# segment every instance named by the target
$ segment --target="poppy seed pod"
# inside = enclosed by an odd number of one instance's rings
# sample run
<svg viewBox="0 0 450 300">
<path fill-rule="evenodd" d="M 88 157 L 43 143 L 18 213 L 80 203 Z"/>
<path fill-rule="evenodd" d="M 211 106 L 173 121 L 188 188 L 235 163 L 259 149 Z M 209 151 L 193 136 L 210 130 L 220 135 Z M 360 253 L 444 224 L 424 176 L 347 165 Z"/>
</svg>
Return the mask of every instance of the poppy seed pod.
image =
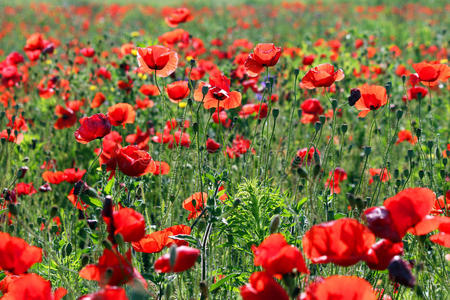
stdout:
<svg viewBox="0 0 450 300">
<path fill-rule="evenodd" d="M 411 271 L 411 264 L 402 259 L 400 256 L 395 256 L 391 261 L 388 266 L 389 274 L 390 279 L 396 283 L 413 288 L 416 284 L 416 280 L 414 276 Z"/>
</svg>

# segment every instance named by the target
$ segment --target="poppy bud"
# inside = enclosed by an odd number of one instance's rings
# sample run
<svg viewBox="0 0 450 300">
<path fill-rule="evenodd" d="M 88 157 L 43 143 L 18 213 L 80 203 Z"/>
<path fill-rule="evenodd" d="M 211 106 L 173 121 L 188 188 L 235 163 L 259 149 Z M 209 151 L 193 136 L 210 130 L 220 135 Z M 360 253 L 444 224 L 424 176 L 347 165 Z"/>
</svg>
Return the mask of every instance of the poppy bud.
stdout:
<svg viewBox="0 0 450 300">
<path fill-rule="evenodd" d="M 90 229 L 93 230 L 96 228 L 98 223 L 97 220 L 91 219 L 86 221 L 88 222 L 87 223 Z"/>
<path fill-rule="evenodd" d="M 349 98 L 348 96 L 348 101 L 350 106 L 354 106 L 355 103 L 360 99 L 361 95 L 360 89 L 354 88 L 350 90 L 352 91 L 351 92 Z"/>
<path fill-rule="evenodd" d="M 53 206 L 51 209 L 50 213 L 50 217 L 52 218 L 55 217 L 58 211 L 58 207 L 57 206 Z"/>
<path fill-rule="evenodd" d="M 332 99 L 331 102 L 331 103 L 333 110 L 337 110 L 336 109 L 338 105 L 338 101 L 336 99 Z"/>
<path fill-rule="evenodd" d="M 269 229 L 270 234 L 272 234 L 276 232 L 280 224 L 280 215 L 276 214 L 272 219 L 270 224 Z"/>
<path fill-rule="evenodd" d="M 294 75 L 296 78 L 299 74 L 300 70 L 298 69 L 294 69 L 293 73 L 294 71 Z"/>
<path fill-rule="evenodd" d="M 39 187 L 39 191 L 42 192 L 50 192 L 52 190 L 50 185 L 47 183 Z"/>
<path fill-rule="evenodd" d="M 279 114 L 279 109 L 278 108 L 274 108 L 272 111 L 272 114 L 275 119 L 277 119 L 277 118 Z"/>
<path fill-rule="evenodd" d="M 188 98 L 187 103 L 189 106 L 192 106 L 193 102 L 193 99 L 192 98 Z"/>
<path fill-rule="evenodd" d="M 193 127 L 194 134 L 195 133 L 197 133 L 199 128 L 199 126 L 197 122 L 194 122 L 192 127 Z"/>
<path fill-rule="evenodd" d="M 313 177 L 315 177 L 320 173 L 321 169 L 321 168 L 320 164 L 316 164 L 313 169 Z"/>
<path fill-rule="evenodd" d="M 341 130 L 342 134 L 345 134 L 347 132 L 348 126 L 347 124 L 342 124 L 341 126 Z"/>
<path fill-rule="evenodd" d="M 400 120 L 401 119 L 403 115 L 403 111 L 402 110 L 398 110 L 396 113 L 397 120 Z"/>
<path fill-rule="evenodd" d="M 315 150 L 313 155 L 314 161 L 315 163 L 320 165 L 320 154 L 316 151 Z"/>
<path fill-rule="evenodd" d="M 411 271 L 411 264 L 402 259 L 400 256 L 395 256 L 390 262 L 388 267 L 389 275 L 390 279 L 394 282 L 411 288 L 415 286 L 416 280 L 414 276 Z"/>
<path fill-rule="evenodd" d="M 419 170 L 418 176 L 419 174 L 420 179 L 423 179 L 424 175 L 424 170 Z"/>
<path fill-rule="evenodd" d="M 356 203 L 355 202 L 355 198 L 353 194 L 351 193 L 347 193 L 347 199 L 351 207 L 354 207 Z"/>
<path fill-rule="evenodd" d="M 113 246 L 111 242 L 108 240 L 104 240 L 102 243 L 102 244 L 105 249 L 112 250 Z"/>
<path fill-rule="evenodd" d="M 444 166 L 446 166 L 448 162 L 448 159 L 447 158 L 443 158 L 442 161 Z"/>
<path fill-rule="evenodd" d="M 302 167 L 301 167 L 297 169 L 297 173 L 300 177 L 301 178 L 305 178 L 307 177 L 307 173 L 305 169 Z"/>
<path fill-rule="evenodd" d="M 364 148 L 364 152 L 365 156 L 369 156 L 371 152 L 371 147 L 369 146 L 365 146 Z"/>
<path fill-rule="evenodd" d="M 201 90 L 202 92 L 203 97 L 205 97 L 209 90 L 209 87 L 205 85 L 206 86 L 203 86 Z"/>
<path fill-rule="evenodd" d="M 408 149 L 407 154 L 408 158 L 410 158 L 410 159 L 414 157 L 414 150 L 410 149 Z"/>
<path fill-rule="evenodd" d="M 176 252 L 176 248 L 177 248 L 176 244 L 172 244 L 171 248 L 170 246 L 170 252 L 169 250 L 170 256 L 170 269 L 173 269 L 173 267 L 175 264 L 177 253 Z"/>
<path fill-rule="evenodd" d="M 389 94 L 392 88 L 392 81 L 391 83 L 390 81 L 385 84 L 386 93 Z"/>
<path fill-rule="evenodd" d="M 319 122 L 315 122 L 314 126 L 317 133 L 321 128 L 322 126 L 322 123 L 318 121 Z"/>
<path fill-rule="evenodd" d="M 319 116 L 319 120 L 323 125 L 325 123 L 326 119 L 327 118 L 323 115 Z"/>
<path fill-rule="evenodd" d="M 104 199 L 102 214 L 103 217 L 112 218 L 112 210 L 113 212 L 112 203 L 112 197 L 108 195 Z"/>
<path fill-rule="evenodd" d="M 2 120 L 5 116 L 6 112 L 5 114 L 5 111 L 1 111 L 0 114 L 0 120 Z"/>
<path fill-rule="evenodd" d="M 190 61 L 190 65 L 192 68 L 195 67 L 196 64 L 196 60 L 195 59 L 191 59 Z"/>
<path fill-rule="evenodd" d="M 85 219 L 85 216 L 82 210 L 80 209 L 78 209 L 78 219 L 81 220 Z"/>
<path fill-rule="evenodd" d="M 28 171 L 28 167 L 27 166 L 23 166 L 21 167 L 20 167 L 17 173 L 17 178 L 23 178 L 27 172 Z"/>
</svg>

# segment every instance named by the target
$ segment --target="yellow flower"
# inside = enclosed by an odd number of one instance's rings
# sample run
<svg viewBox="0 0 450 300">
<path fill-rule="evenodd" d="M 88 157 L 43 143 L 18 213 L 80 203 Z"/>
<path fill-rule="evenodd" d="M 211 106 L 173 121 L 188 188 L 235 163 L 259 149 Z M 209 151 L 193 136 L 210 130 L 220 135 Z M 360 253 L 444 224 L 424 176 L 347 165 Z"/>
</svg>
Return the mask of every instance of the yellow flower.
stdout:
<svg viewBox="0 0 450 300">
<path fill-rule="evenodd" d="M 48 59 L 44 62 L 48 65 L 51 65 L 52 64 L 52 60 Z"/>
<path fill-rule="evenodd" d="M 137 56 L 137 50 L 136 49 L 132 49 L 131 52 L 131 53 L 133 56 Z"/>
<path fill-rule="evenodd" d="M 140 33 L 138 31 L 135 31 L 131 32 L 131 34 L 132 37 L 136 37 L 140 36 Z"/>
<path fill-rule="evenodd" d="M 97 90 L 97 86 L 93 85 L 92 85 L 88 88 L 92 91 L 93 91 Z"/>
<path fill-rule="evenodd" d="M 179 102 L 178 105 L 180 108 L 185 108 L 187 105 L 187 103 L 185 102 Z"/>
</svg>

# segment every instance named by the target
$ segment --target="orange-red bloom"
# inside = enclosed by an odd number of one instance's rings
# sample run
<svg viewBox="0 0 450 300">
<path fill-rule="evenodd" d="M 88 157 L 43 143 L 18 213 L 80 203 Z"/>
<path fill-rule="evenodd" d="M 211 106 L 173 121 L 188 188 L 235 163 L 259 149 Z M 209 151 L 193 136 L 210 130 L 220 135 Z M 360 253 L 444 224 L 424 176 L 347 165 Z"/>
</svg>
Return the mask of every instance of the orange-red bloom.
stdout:
<svg viewBox="0 0 450 300">
<path fill-rule="evenodd" d="M 188 246 L 188 242 L 181 240 L 176 240 L 169 237 L 174 236 L 181 234 L 189 235 L 191 231 L 191 227 L 184 225 L 176 225 L 168 228 L 145 235 L 142 239 L 137 242 L 131 243 L 136 252 L 155 253 L 162 251 L 165 247 L 169 247 L 173 244 L 176 244 L 178 246 Z"/>
<path fill-rule="evenodd" d="M 240 288 L 240 293 L 243 299 L 244 300 L 269 300 L 273 299 L 282 300 L 288 300 L 290 299 L 288 295 L 281 285 L 277 283 L 273 277 L 265 272 L 256 272 L 251 275 L 249 279 L 249 283 L 245 285 Z"/>
<path fill-rule="evenodd" d="M 99 113 L 89 117 L 85 117 L 80 119 L 79 121 L 81 125 L 74 133 L 75 139 L 80 143 L 86 144 L 95 139 L 103 138 L 106 135 L 111 132 L 111 124 L 107 116 L 103 114 Z"/>
<path fill-rule="evenodd" d="M 402 191 L 390 198 L 386 199 L 381 207 L 372 207 L 364 211 L 364 215 L 370 230 L 378 237 L 388 239 L 394 242 L 400 242 L 409 229 L 415 226 L 423 220 L 427 214 L 431 212 L 436 199 L 435 194 L 430 190 L 426 188 L 410 188 Z"/>
<path fill-rule="evenodd" d="M 135 120 L 136 114 L 135 110 L 133 108 L 130 104 L 126 103 L 119 103 L 117 104 L 112 106 L 108 108 L 108 117 L 112 125 L 115 126 L 123 125 L 124 128 L 126 124 L 133 124 Z"/>
<path fill-rule="evenodd" d="M 301 299 L 304 300 L 336 300 L 340 299 L 369 300 L 376 300 L 377 297 L 371 285 L 365 279 L 353 276 L 334 275 L 311 284 Z"/>
<path fill-rule="evenodd" d="M 341 81 L 345 77 L 342 69 L 335 70 L 334 66 L 330 64 L 321 64 L 309 70 L 303 78 L 301 82 L 301 88 L 312 89 L 319 87 L 329 87 L 336 81 Z"/>
<path fill-rule="evenodd" d="M 433 86 L 437 85 L 438 81 L 446 81 L 450 76 L 450 68 L 445 64 L 431 63 L 422 62 L 413 64 L 414 71 L 416 71 L 419 78 L 422 82 L 429 86 Z"/>
<path fill-rule="evenodd" d="M 252 249 L 254 256 L 254 262 L 255 266 L 262 266 L 268 274 L 275 275 L 282 275 L 294 272 L 305 273 L 309 273 L 302 255 L 299 249 L 288 244 L 282 234 L 273 234 L 268 237 L 257 247 L 253 244 Z"/>
<path fill-rule="evenodd" d="M 146 73 L 151 74 L 152 72 L 156 72 L 156 75 L 160 77 L 166 77 L 173 73 L 176 70 L 178 62 L 178 57 L 177 53 L 163 46 L 158 45 L 154 45 L 146 48 L 137 48 L 137 57 L 140 70 Z"/>
<path fill-rule="evenodd" d="M 2 300 L 58 300 L 62 298 L 67 294 L 67 290 L 63 288 L 58 288 L 53 292 L 51 288 L 51 282 L 44 279 L 38 275 L 33 273 L 30 273 L 13 279 L 9 282 L 3 295 Z"/>
<path fill-rule="evenodd" d="M 395 144 L 399 144 L 402 142 L 406 141 L 413 145 L 417 143 L 418 140 L 416 136 L 413 137 L 412 133 L 408 130 L 400 130 L 398 133 L 398 138 Z"/>
<path fill-rule="evenodd" d="M 372 110 L 376 110 L 383 106 L 387 103 L 387 93 L 385 87 L 381 86 L 365 84 L 359 88 L 361 94 L 361 98 L 355 103 L 354 107 L 361 112 L 357 115 L 360 117 L 364 117 Z"/>
<path fill-rule="evenodd" d="M 344 218 L 334 221 L 315 225 L 303 236 L 303 245 L 306 256 L 314 263 L 333 263 L 342 266 L 349 266 L 355 264 L 365 258 L 367 252 L 375 241 L 375 236 L 364 226 L 354 219 Z"/>
<path fill-rule="evenodd" d="M 176 8 L 170 15 L 165 18 L 165 22 L 166 22 L 168 26 L 173 28 L 178 26 L 178 24 L 187 22 L 192 20 L 193 18 L 189 9 L 185 8 Z"/>
<path fill-rule="evenodd" d="M 79 272 L 79 276 L 88 280 L 94 280 L 98 282 L 100 286 L 107 286 L 105 285 L 116 286 L 123 285 L 129 282 L 135 278 L 141 279 L 142 278 L 136 269 L 134 269 L 131 263 L 131 251 L 127 251 L 126 256 L 123 256 L 115 250 L 104 249 L 103 254 L 99 259 L 98 263 L 87 265 Z"/>
<path fill-rule="evenodd" d="M 130 208 L 123 208 L 113 212 L 113 221 L 114 235 L 121 234 L 125 242 L 136 242 L 140 240 L 144 237 L 145 233 L 145 220 L 142 214 L 138 213 L 134 209 Z"/>
<path fill-rule="evenodd" d="M 216 72 L 210 76 L 209 80 L 209 84 L 201 82 L 197 88 L 194 93 L 194 100 L 199 102 L 203 101 L 204 107 L 206 109 L 215 108 L 219 108 L 230 109 L 235 108 L 241 105 L 241 93 L 236 91 L 230 91 L 230 79 L 223 75 L 217 72 Z M 207 87 L 207 92 L 204 97 L 202 91 L 203 87 Z"/>
<path fill-rule="evenodd" d="M 171 101 L 175 103 L 179 102 L 185 98 L 189 96 L 190 90 L 187 81 L 177 81 L 167 85 L 166 90 L 170 101 Z"/>
<path fill-rule="evenodd" d="M 261 43 L 256 45 L 252 52 L 247 58 L 245 62 L 245 66 L 247 74 L 252 77 L 258 76 L 264 69 L 264 67 L 268 67 L 273 66 L 277 63 L 280 57 L 282 52 L 280 47 L 276 47 L 273 43 Z"/>
<path fill-rule="evenodd" d="M 170 254 L 168 253 L 162 256 L 155 261 L 154 268 L 156 272 L 163 273 L 178 272 L 182 272 L 189 269 L 194 266 L 197 259 L 200 254 L 200 250 L 186 246 L 181 246 L 176 248 L 176 257 L 175 261 L 173 265 L 171 265 L 170 258 Z"/>
<path fill-rule="evenodd" d="M 156 168 L 155 163 L 150 154 L 145 151 L 139 150 L 139 148 L 131 145 L 118 150 L 117 155 L 116 154 L 117 165 L 120 171 L 126 175 L 134 177 L 139 177 L 151 173 L 155 172 Z"/>
<path fill-rule="evenodd" d="M 30 246 L 26 241 L 20 238 L 11 236 L 7 233 L 0 232 L 0 269 L 15 274 L 22 274 L 26 272 L 30 267 L 36 263 L 40 262 L 42 259 L 42 249 L 34 246 Z"/>
<path fill-rule="evenodd" d="M 183 208 L 189 211 L 190 211 L 190 213 L 188 217 L 188 220 L 198 217 L 206 204 L 208 196 L 206 192 L 200 193 L 202 192 L 197 192 L 192 195 L 188 198 L 183 201 Z"/>
</svg>

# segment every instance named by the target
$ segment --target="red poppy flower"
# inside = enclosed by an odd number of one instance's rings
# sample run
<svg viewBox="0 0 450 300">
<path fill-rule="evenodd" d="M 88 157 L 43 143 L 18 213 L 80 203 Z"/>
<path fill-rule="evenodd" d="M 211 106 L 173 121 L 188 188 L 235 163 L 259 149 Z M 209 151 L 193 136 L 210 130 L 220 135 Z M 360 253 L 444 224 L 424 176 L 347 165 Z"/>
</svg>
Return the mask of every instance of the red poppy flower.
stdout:
<svg viewBox="0 0 450 300">
<path fill-rule="evenodd" d="M 256 272 L 251 275 L 249 279 L 249 283 L 245 285 L 240 288 L 240 293 L 243 299 L 244 300 L 270 300 L 274 299 L 281 300 L 288 300 L 290 299 L 288 295 L 284 289 L 273 278 L 273 277 L 265 272 Z"/>
<path fill-rule="evenodd" d="M 341 81 L 345 77 L 342 69 L 335 70 L 334 66 L 330 64 L 321 64 L 309 70 L 303 78 L 301 82 L 301 88 L 312 89 L 319 87 L 329 87 L 336 81 Z"/>
<path fill-rule="evenodd" d="M 430 84 L 436 82 L 439 78 L 442 82 L 448 79 L 450 75 L 450 69 L 447 65 L 443 64 L 431 63 L 422 62 L 420 63 L 413 64 L 414 71 L 416 71 L 420 81 Z"/>
<path fill-rule="evenodd" d="M 317 152 L 320 158 L 321 153 L 320 152 L 320 151 L 313 147 L 309 148 L 303 148 L 297 151 L 296 156 L 292 161 L 291 163 L 294 167 L 294 165 L 298 160 L 298 165 L 296 165 L 300 167 L 305 163 L 306 163 L 309 165 L 313 162 L 314 162 L 314 153 Z M 306 158 L 306 162 L 305 162 L 305 158 Z"/>
<path fill-rule="evenodd" d="M 169 247 L 173 244 L 176 244 L 178 246 L 188 246 L 188 242 L 181 240 L 175 240 L 168 237 L 182 234 L 189 235 L 191 231 L 191 227 L 184 225 L 176 225 L 171 227 L 145 235 L 142 239 L 137 242 L 133 242 L 132 245 L 135 251 L 139 252 L 152 253 L 156 253 L 162 251 L 165 247 Z"/>
<path fill-rule="evenodd" d="M 74 184 L 75 183 L 81 180 L 86 172 L 86 170 L 77 169 L 73 168 L 68 168 L 70 169 L 65 169 L 63 173 L 64 173 L 65 179 L 64 179 L 66 182 Z"/>
<path fill-rule="evenodd" d="M 119 287 L 109 286 L 94 293 L 82 296 L 77 300 L 128 300 L 125 289 Z"/>
<path fill-rule="evenodd" d="M 268 274 L 275 275 L 282 275 L 294 272 L 305 273 L 309 273 L 302 255 L 298 248 L 295 247 L 288 244 L 282 234 L 271 234 L 257 247 L 253 244 L 252 249 L 254 256 L 254 262 L 255 266 L 262 266 Z"/>
<path fill-rule="evenodd" d="M 206 192 L 200 193 L 202 192 L 197 192 L 192 195 L 188 198 L 183 201 L 183 208 L 189 211 L 190 211 L 190 213 L 188 217 L 188 220 L 190 220 L 198 217 L 206 204 L 208 196 Z"/>
<path fill-rule="evenodd" d="M 168 26 L 173 28 L 178 26 L 178 24 L 187 22 L 192 20 L 193 18 L 189 9 L 185 8 L 176 8 L 170 15 L 165 18 L 165 22 L 166 22 Z"/>
<path fill-rule="evenodd" d="M 446 222 L 439 225 L 439 233 L 431 236 L 429 240 L 433 242 L 447 248 L 450 248 L 450 222 Z"/>
<path fill-rule="evenodd" d="M 364 117 L 372 110 L 376 110 L 383 106 L 387 103 L 387 93 L 385 87 L 381 86 L 365 84 L 359 88 L 361 95 L 360 99 L 355 103 L 354 107 L 361 111 L 358 115 L 360 117 Z"/>
<path fill-rule="evenodd" d="M 413 137 L 411 132 L 408 130 L 400 130 L 398 133 L 398 138 L 395 144 L 397 145 L 398 144 L 402 142 L 406 141 L 413 145 L 417 143 L 417 137 Z"/>
<path fill-rule="evenodd" d="M 187 81 L 177 81 L 167 85 L 166 90 L 170 101 L 171 101 L 175 103 L 179 102 L 185 98 L 189 96 L 190 90 Z"/>
<path fill-rule="evenodd" d="M 99 107 L 105 102 L 106 98 L 103 93 L 99 92 L 97 92 L 93 99 L 91 104 L 91 108 L 95 108 Z"/>
<path fill-rule="evenodd" d="M 261 43 L 256 45 L 252 52 L 247 58 L 245 62 L 245 66 L 247 74 L 251 77 L 255 77 L 259 75 L 264 69 L 264 67 L 270 67 L 275 65 L 278 61 L 280 57 L 282 52 L 280 47 L 276 47 L 273 43 Z"/>
<path fill-rule="evenodd" d="M 81 125 L 74 133 L 75 138 L 79 143 L 86 144 L 93 140 L 97 139 L 102 138 L 106 135 L 111 132 L 111 124 L 107 116 L 103 114 L 99 113 L 89 117 L 85 117 L 80 119 L 79 121 Z"/>
<path fill-rule="evenodd" d="M 128 176 L 137 177 L 145 175 L 151 173 L 155 172 L 156 168 L 155 163 L 149 153 L 145 151 L 139 150 L 138 147 L 130 145 L 124 148 L 118 150 L 116 157 L 118 167 L 121 172 Z"/>
<path fill-rule="evenodd" d="M 381 182 L 386 182 L 390 180 L 391 176 L 390 171 L 389 173 L 385 168 L 383 172 L 382 169 L 378 169 L 370 168 L 369 171 L 371 177 L 369 180 L 369 185 L 373 183 L 374 181 L 374 177 L 376 176 L 380 177 L 382 172 L 383 174 L 381 180 Z M 378 180 L 380 180 L 379 178 Z"/>
<path fill-rule="evenodd" d="M 444 223 L 450 222 L 450 217 L 444 216 L 435 216 L 427 215 L 418 223 L 413 227 L 408 230 L 408 232 L 414 235 L 425 235 L 433 231 L 438 229 L 441 224 Z"/>
<path fill-rule="evenodd" d="M 448 191 L 443 195 L 439 196 L 436 200 L 432 210 L 430 213 L 430 214 L 435 215 L 441 214 L 446 212 L 450 210 L 450 190 L 446 190 Z M 450 152 L 450 144 L 448 144 L 448 148 Z"/>
<path fill-rule="evenodd" d="M 117 104 L 112 106 L 108 108 L 108 117 L 111 123 L 111 125 L 116 126 L 123 125 L 124 129 L 125 128 L 125 124 L 133 124 L 135 120 L 136 114 L 135 110 L 133 108 L 130 104 L 126 103 L 119 103 Z"/>
<path fill-rule="evenodd" d="M 44 279 L 38 275 L 33 273 L 29 273 L 19 277 L 13 280 L 8 284 L 7 289 L 2 298 L 4 300 L 25 300 L 29 299 L 38 300 L 58 300 L 62 298 L 67 294 L 67 290 L 63 288 L 59 288 L 52 292 L 51 286 L 51 282 Z"/>
<path fill-rule="evenodd" d="M 394 242 L 400 242 L 403 237 L 409 229 L 415 226 L 424 219 L 425 216 L 430 213 L 436 198 L 434 193 L 430 190 L 426 188 L 408 188 L 389 198 L 384 201 L 384 206 L 378 207 L 372 207 L 363 212 L 369 228 L 377 237 L 389 239 Z"/>
<path fill-rule="evenodd" d="M 104 67 L 100 67 L 97 71 L 96 73 L 98 77 L 101 77 L 105 79 L 110 80 L 111 78 L 111 73 L 108 69 Z"/>
<path fill-rule="evenodd" d="M 339 194 L 341 190 L 339 184 L 341 182 L 347 179 L 347 174 L 343 168 L 337 167 L 334 171 L 330 171 L 329 176 L 325 184 L 326 187 L 330 187 L 330 191 L 333 195 L 333 193 Z"/>
<path fill-rule="evenodd" d="M 154 172 L 153 171 L 153 175 L 165 175 L 169 174 L 170 170 L 170 167 L 168 163 L 161 161 L 155 161 L 156 168 Z"/>
<path fill-rule="evenodd" d="M 31 195 L 37 193 L 37 192 L 32 183 L 24 183 L 23 182 L 16 184 L 15 188 L 17 196 L 27 195 Z"/>
<path fill-rule="evenodd" d="M 308 55 L 303 57 L 302 64 L 305 65 L 312 65 L 315 59 L 315 55 L 313 53 L 312 55 Z"/>
<path fill-rule="evenodd" d="M 217 151 L 221 146 L 221 145 L 211 138 L 208 138 L 206 142 L 206 148 L 208 152 L 209 153 L 213 153 L 217 152 Z"/>
<path fill-rule="evenodd" d="M 176 248 L 176 258 L 174 263 L 171 267 L 170 258 L 170 254 L 168 253 L 162 256 L 155 261 L 154 268 L 156 272 L 163 273 L 169 273 L 174 272 L 176 273 L 185 271 L 193 267 L 197 259 L 200 254 L 200 250 L 186 246 L 181 246 Z"/>
<path fill-rule="evenodd" d="M 140 240 L 145 234 L 145 220 L 143 215 L 130 208 L 124 208 L 113 212 L 113 227 L 115 231 L 114 235 L 121 234 L 125 242 L 136 242 Z"/>
<path fill-rule="evenodd" d="M 45 181 L 50 183 L 53 184 L 59 184 L 64 181 L 65 181 L 66 177 L 64 173 L 65 172 L 60 171 L 54 172 L 49 171 L 45 171 L 42 175 L 42 177 Z"/>
<path fill-rule="evenodd" d="M 87 48 L 82 48 L 80 51 L 81 54 L 86 57 L 90 57 L 89 58 L 94 56 L 95 55 L 95 51 L 94 48 L 90 47 L 85 47 Z"/>
<path fill-rule="evenodd" d="M 425 88 L 421 86 L 416 86 L 418 87 L 412 87 L 407 90 L 408 97 L 406 98 L 409 100 L 418 99 L 420 93 L 420 98 L 423 100 L 428 93 L 428 90 Z"/>
<path fill-rule="evenodd" d="M 141 279 L 142 278 L 136 269 L 134 269 L 131 263 L 131 251 L 129 250 L 124 257 L 115 250 L 104 249 L 103 254 L 99 259 L 98 263 L 87 265 L 79 272 L 79 276 L 85 279 L 97 281 L 101 287 L 106 285 L 115 286 L 119 286 L 127 283 L 131 281 L 135 278 Z"/>
<path fill-rule="evenodd" d="M 60 129 L 72 127 L 76 123 L 77 119 L 77 115 L 76 112 L 69 108 L 66 108 L 58 104 L 55 108 L 55 114 L 59 117 L 55 123 L 54 126 L 55 129 Z"/>
<path fill-rule="evenodd" d="M 367 252 L 375 242 L 375 236 L 363 225 L 354 219 L 344 218 L 338 220 L 315 225 L 303 236 L 303 245 L 306 256 L 314 263 L 333 263 L 342 266 L 349 266 L 355 264 L 364 258 Z"/>
<path fill-rule="evenodd" d="M 140 70 L 146 73 L 151 74 L 152 72 L 156 72 L 156 75 L 160 77 L 166 77 L 173 73 L 176 70 L 178 62 L 178 57 L 177 53 L 173 51 L 168 48 L 158 45 L 154 45 L 146 48 L 137 48 L 137 57 Z"/>
<path fill-rule="evenodd" d="M 367 255 L 365 259 L 366 264 L 372 269 L 377 270 L 385 270 L 394 256 L 403 254 L 403 243 L 401 242 L 397 243 L 393 243 L 387 239 L 383 239 L 372 245 L 370 249 L 368 250 Z"/>
<path fill-rule="evenodd" d="M 26 241 L 20 238 L 11 236 L 7 233 L 0 232 L 0 268 L 5 271 L 15 274 L 22 274 L 26 272 L 30 267 L 36 263 L 41 262 L 42 258 L 42 249 L 34 246 L 30 246 Z"/>
<path fill-rule="evenodd" d="M 141 93 L 147 96 L 157 96 L 160 94 L 157 86 L 150 84 L 143 84 L 139 90 Z"/>
<path fill-rule="evenodd" d="M 217 72 L 213 73 L 215 74 L 210 75 L 209 84 L 201 82 L 197 88 L 194 93 L 194 100 L 199 102 L 203 101 L 204 107 L 206 109 L 223 107 L 225 109 L 230 109 L 235 108 L 241 105 L 241 93 L 236 91 L 230 91 L 230 79 L 223 75 Z M 204 97 L 202 91 L 204 86 L 208 88 L 208 91 Z"/>
<path fill-rule="evenodd" d="M 302 300 L 330 300 L 347 299 L 370 300 L 376 300 L 377 298 L 372 286 L 365 279 L 354 276 L 333 275 L 317 282 L 313 283 L 308 287 Z"/>
</svg>

